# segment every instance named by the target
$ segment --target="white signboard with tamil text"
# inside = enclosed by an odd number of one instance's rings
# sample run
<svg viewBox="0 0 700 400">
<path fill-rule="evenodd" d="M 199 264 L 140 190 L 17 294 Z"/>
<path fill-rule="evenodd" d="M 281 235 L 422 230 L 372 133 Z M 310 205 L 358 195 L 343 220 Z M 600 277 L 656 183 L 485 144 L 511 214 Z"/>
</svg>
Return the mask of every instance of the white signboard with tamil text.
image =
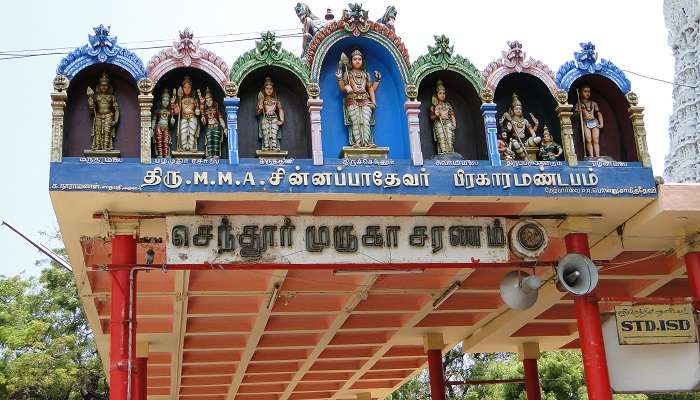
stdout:
<svg viewBox="0 0 700 400">
<path fill-rule="evenodd" d="M 341 263 L 373 264 L 396 263 L 432 263 L 507 262 L 509 253 L 507 244 L 506 223 L 503 218 L 387 217 L 247 216 L 174 216 L 166 218 L 167 230 L 167 263 L 173 264 L 279 263 L 284 264 L 310 264 Z"/>
</svg>

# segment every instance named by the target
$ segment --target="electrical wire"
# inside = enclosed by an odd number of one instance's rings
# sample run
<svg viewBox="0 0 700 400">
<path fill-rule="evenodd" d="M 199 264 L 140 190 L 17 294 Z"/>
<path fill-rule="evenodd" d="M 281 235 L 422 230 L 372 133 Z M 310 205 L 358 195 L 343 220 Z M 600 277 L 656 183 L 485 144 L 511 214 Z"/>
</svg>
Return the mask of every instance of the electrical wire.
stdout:
<svg viewBox="0 0 700 400">
<path fill-rule="evenodd" d="M 656 78 L 632 71 L 624 69 L 621 70 L 623 71 L 643 78 L 652 80 L 664 83 L 670 84 L 674 86 L 678 86 L 691 88 L 696 89 L 700 87 L 700 86 L 695 86 L 684 84 L 674 82 L 659 78 Z"/>
<path fill-rule="evenodd" d="M 35 52 L 48 51 L 56 51 L 60 50 L 71 51 L 76 48 L 81 46 L 72 46 L 48 48 L 25 49 L 11 50 L 0 50 L 0 55 L 11 53 Z M 253 34 L 259 34 L 259 31 L 251 31 L 247 32 L 231 33 L 209 35 L 197 36 L 197 40 L 208 38 L 215 38 L 231 36 L 239 36 Z M 174 40 L 173 38 L 166 38 L 162 39 L 152 39 L 131 41 L 120 43 L 121 46 L 141 43 L 170 42 Z M 296 31 L 300 33 L 300 28 L 286 28 L 282 29 L 276 29 L 272 31 L 276 33 L 290 31 Z"/>
<path fill-rule="evenodd" d="M 0 61 L 7 60 L 26 58 L 55 55 L 63 55 L 68 54 L 68 52 L 62 51 L 55 51 L 38 53 L 28 54 L 19 54 L 21 51 L 11 53 L 7 52 L 3 54 L 0 51 Z M 244 42 L 254 40 L 259 40 L 259 37 L 250 37 L 246 38 L 200 42 L 200 45 L 220 44 L 227 43 Z M 130 50 L 134 51 L 139 50 L 162 49 L 171 47 L 171 45 L 158 45 L 154 46 L 131 47 Z M 276 38 L 281 39 L 301 37 L 302 33 L 292 33 L 288 34 L 277 35 Z"/>
</svg>

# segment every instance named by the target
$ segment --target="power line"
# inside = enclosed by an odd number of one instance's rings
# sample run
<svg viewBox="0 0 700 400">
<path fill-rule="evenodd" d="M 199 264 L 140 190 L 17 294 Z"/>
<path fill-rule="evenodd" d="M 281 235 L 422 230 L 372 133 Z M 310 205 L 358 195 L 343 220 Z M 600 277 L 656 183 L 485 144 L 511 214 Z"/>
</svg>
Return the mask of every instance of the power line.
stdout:
<svg viewBox="0 0 700 400">
<path fill-rule="evenodd" d="M 4 56 L 0 53 L 0 61 L 7 60 L 36 57 L 54 55 L 63 55 L 68 54 L 67 52 L 59 51 L 57 52 L 49 52 L 29 54 L 16 54 Z M 205 42 L 201 42 L 202 45 L 217 44 L 240 42 L 255 40 L 260 39 L 257 37 L 250 37 L 248 38 L 234 39 L 214 41 Z M 158 45 L 154 46 L 133 47 L 129 50 L 138 50 L 161 49 L 172 47 L 169 45 Z M 294 33 L 290 34 L 284 34 L 275 37 L 279 39 L 301 37 L 302 33 Z"/>
<path fill-rule="evenodd" d="M 649 76 L 643 74 L 628 70 L 624 69 L 621 70 L 623 71 L 643 78 L 652 80 L 664 83 L 670 84 L 674 86 L 688 87 L 689 88 L 697 89 L 700 86 L 694 86 L 685 84 L 677 83 L 663 79 Z"/>
<path fill-rule="evenodd" d="M 72 46 L 48 48 L 27 49 L 9 50 L 0 50 L 0 55 L 20 55 L 12 53 L 17 53 L 55 51 L 71 51 L 76 48 L 81 46 Z M 258 34 L 261 32 L 255 31 L 231 33 L 198 36 L 197 39 L 214 38 L 233 36 L 239 36 L 253 34 Z M 175 38 L 169 38 L 165 39 L 154 39 L 131 41 L 120 43 L 120 45 L 126 45 L 142 43 L 167 42 L 173 41 Z M 300 33 L 300 28 L 286 28 L 273 30 L 275 32 L 279 32 L 296 31 Z"/>
</svg>

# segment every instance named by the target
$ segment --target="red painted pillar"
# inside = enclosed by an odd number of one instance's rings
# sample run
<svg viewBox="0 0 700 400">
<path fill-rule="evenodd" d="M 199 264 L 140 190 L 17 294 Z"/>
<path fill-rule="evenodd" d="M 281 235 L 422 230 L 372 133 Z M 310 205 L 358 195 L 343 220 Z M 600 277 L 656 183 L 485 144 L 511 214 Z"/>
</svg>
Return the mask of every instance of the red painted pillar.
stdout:
<svg viewBox="0 0 700 400">
<path fill-rule="evenodd" d="M 427 350 L 429 375 L 431 394 L 431 400 L 446 400 L 445 388 L 445 384 L 442 359 L 442 354 L 441 350 Z"/>
<path fill-rule="evenodd" d="M 585 378 L 589 400 L 612 400 L 612 394 L 602 333 L 600 315 L 597 302 L 592 295 L 575 296 L 575 306 L 580 345 L 583 359 Z M 565 238 L 566 247 L 568 252 L 581 254 L 590 257 L 590 252 L 587 235 L 583 233 L 570 233 Z"/>
<path fill-rule="evenodd" d="M 698 302 L 700 299 L 700 252 L 688 252 L 684 257 L 688 279 L 689 284 L 692 295 L 694 299 L 693 303 L 696 310 L 700 310 L 700 303 Z"/>
<path fill-rule="evenodd" d="M 527 400 L 541 400 L 540 386 L 539 379 L 538 370 L 537 359 L 522 359 L 524 369 L 525 387 L 527 396 Z"/>
<path fill-rule="evenodd" d="M 135 362 L 134 389 L 134 400 L 147 400 L 147 357 L 137 357 Z"/>
<path fill-rule="evenodd" d="M 129 343 L 128 327 L 129 309 L 129 269 L 112 271 L 110 331 L 110 400 L 132 400 L 127 398 L 127 387 Z M 124 235 L 119 234 L 112 237 L 112 264 L 136 264 L 136 239 L 132 234 Z M 135 355 L 135 334 L 132 338 L 132 355 Z"/>
</svg>

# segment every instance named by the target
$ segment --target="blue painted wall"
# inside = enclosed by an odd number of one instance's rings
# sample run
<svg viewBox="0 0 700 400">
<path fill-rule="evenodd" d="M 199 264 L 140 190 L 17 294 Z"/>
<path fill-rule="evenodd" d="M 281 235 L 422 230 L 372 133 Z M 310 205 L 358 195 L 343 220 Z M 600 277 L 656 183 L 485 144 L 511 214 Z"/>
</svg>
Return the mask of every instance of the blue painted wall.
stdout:
<svg viewBox="0 0 700 400">
<path fill-rule="evenodd" d="M 343 146 L 348 146 L 348 133 L 343 121 L 343 93 L 339 90 L 335 76 L 341 52 L 345 52 L 349 56 L 355 47 L 359 48 L 363 53 L 367 70 L 373 78 L 374 69 L 382 73 L 382 80 L 376 95 L 378 105 L 375 114 L 374 138 L 377 146 L 386 146 L 390 147 L 389 157 L 395 159 L 406 159 L 410 158 L 408 131 L 404 108 L 405 97 L 404 92 L 404 85 L 397 66 L 388 50 L 378 43 L 371 39 L 363 37 L 347 37 L 333 45 L 323 61 L 319 82 L 321 89 L 321 96 L 324 102 L 322 112 L 322 137 L 324 158 L 338 158 Z"/>
</svg>

